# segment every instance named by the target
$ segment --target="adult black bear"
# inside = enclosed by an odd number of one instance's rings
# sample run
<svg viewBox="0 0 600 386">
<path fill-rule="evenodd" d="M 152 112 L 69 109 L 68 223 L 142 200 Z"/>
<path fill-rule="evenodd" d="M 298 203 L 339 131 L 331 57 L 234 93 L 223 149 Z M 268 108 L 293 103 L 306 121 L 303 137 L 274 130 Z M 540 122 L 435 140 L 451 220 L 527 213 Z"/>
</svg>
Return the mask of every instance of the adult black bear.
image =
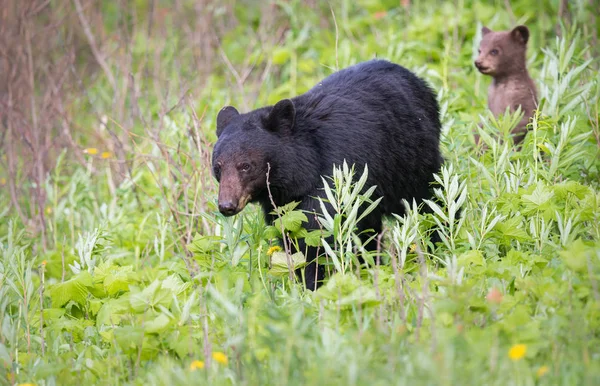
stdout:
<svg viewBox="0 0 600 386">
<path fill-rule="evenodd" d="M 248 202 L 258 202 L 262 207 L 267 221 L 273 221 L 273 207 L 267 191 L 266 172 L 270 164 L 269 182 L 273 200 L 278 207 L 295 200 L 300 202 L 299 209 L 320 213 L 317 197 L 324 197 L 321 176 L 330 176 L 334 165 L 341 165 L 345 159 L 349 165 L 356 164 L 356 175 L 360 177 L 364 165 L 368 163 L 369 173 L 366 187 L 377 185 L 373 198 L 383 197 L 378 207 L 360 222 L 358 231 L 369 229 L 381 232 L 383 214 L 404 214 L 403 199 L 420 201 L 431 196 L 430 183 L 443 162 L 439 148 L 440 125 L 438 104 L 434 94 L 425 82 L 403 67 L 383 60 L 371 60 L 344 69 L 329 76 L 306 93 L 291 99 L 283 99 L 275 105 L 240 114 L 233 106 L 224 107 L 217 116 L 217 141 L 213 154 L 213 172 L 220 184 L 218 202 L 220 212 L 229 217 L 241 211 Z M 323 269 L 318 267 L 315 261 L 317 250 L 309 246 L 307 255 L 306 288 L 316 289 L 323 277 Z M 319 229 L 314 216 L 309 216 L 310 222 L 304 225 L 308 229 Z M 300 244 L 301 251 L 306 251 L 305 245 Z"/>
</svg>

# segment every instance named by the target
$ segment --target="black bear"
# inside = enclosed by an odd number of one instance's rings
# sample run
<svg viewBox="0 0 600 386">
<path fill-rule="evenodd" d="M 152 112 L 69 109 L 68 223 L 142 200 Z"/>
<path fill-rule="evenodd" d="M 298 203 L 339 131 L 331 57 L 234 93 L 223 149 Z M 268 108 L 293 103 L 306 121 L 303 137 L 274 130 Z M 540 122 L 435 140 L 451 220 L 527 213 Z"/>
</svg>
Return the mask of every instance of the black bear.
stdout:
<svg viewBox="0 0 600 386">
<path fill-rule="evenodd" d="M 478 70 L 483 74 L 492 76 L 493 80 L 489 87 L 488 94 L 488 105 L 493 114 L 497 116 L 505 113 L 507 106 L 513 113 L 520 105 L 524 115 L 512 131 L 515 145 L 519 146 L 527 134 L 527 126 L 537 107 L 537 92 L 535 84 L 528 72 L 526 65 L 526 54 L 529 31 L 526 26 L 522 25 L 516 27 L 510 31 L 493 31 L 486 27 L 482 27 L 482 39 L 480 44 L 478 56 L 474 63 Z M 479 144 L 480 138 L 476 136 L 475 141 Z"/>
<path fill-rule="evenodd" d="M 242 115 L 232 106 L 224 107 L 217 116 L 217 141 L 213 153 L 213 173 L 219 183 L 218 204 L 220 212 L 227 216 L 236 215 L 249 201 L 260 204 L 269 223 L 274 220 L 273 207 L 267 189 L 267 171 L 270 164 L 269 181 L 273 201 L 278 207 L 293 201 L 300 201 L 298 209 L 320 213 L 317 197 L 324 197 L 321 176 L 331 176 L 334 165 L 341 165 L 345 159 L 349 165 L 355 165 L 356 175 L 361 176 L 364 165 L 368 164 L 369 172 L 366 187 L 377 185 L 373 198 L 383 197 L 378 207 L 360 222 L 358 232 L 369 229 L 381 232 L 383 214 L 404 214 L 403 199 L 420 201 L 431 196 L 430 183 L 443 162 L 439 147 L 440 130 L 439 108 L 435 95 L 426 83 L 404 67 L 384 60 L 372 60 L 351 66 L 329 76 L 307 92 L 294 98 L 281 100 L 273 106 L 263 107 Z M 324 270 L 315 263 L 317 249 L 300 244 L 301 251 L 307 251 L 306 287 L 315 290 L 324 276 Z M 309 216 L 310 222 L 305 225 L 306 229 L 319 229 L 314 216 Z"/>
</svg>

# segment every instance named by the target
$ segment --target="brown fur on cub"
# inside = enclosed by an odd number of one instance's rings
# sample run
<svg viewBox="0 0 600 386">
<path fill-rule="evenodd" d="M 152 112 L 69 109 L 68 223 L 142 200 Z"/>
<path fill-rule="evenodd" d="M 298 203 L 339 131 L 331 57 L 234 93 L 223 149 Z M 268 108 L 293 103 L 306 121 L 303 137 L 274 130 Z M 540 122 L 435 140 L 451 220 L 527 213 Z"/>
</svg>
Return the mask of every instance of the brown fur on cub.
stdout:
<svg viewBox="0 0 600 386">
<path fill-rule="evenodd" d="M 475 65 L 482 74 L 493 76 L 493 80 L 488 91 L 488 107 L 496 117 L 504 112 L 508 106 L 513 113 L 520 105 L 524 116 L 512 131 L 514 142 L 517 146 L 524 138 L 527 131 L 527 125 L 537 106 L 537 93 L 535 85 L 526 68 L 526 53 L 529 31 L 526 26 L 520 25 L 509 31 L 499 31 L 495 32 L 486 27 L 482 27 L 482 38 L 477 59 L 475 61 Z"/>
</svg>

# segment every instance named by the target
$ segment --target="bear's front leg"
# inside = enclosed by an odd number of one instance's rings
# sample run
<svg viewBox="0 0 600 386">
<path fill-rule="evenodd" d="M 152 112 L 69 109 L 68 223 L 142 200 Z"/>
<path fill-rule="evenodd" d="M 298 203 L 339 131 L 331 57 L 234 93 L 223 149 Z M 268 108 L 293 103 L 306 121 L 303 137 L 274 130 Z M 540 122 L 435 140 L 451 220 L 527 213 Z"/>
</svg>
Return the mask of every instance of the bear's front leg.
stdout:
<svg viewBox="0 0 600 386">
<path fill-rule="evenodd" d="M 323 251 L 323 248 L 319 248 L 310 246 L 307 247 L 303 240 L 299 242 L 299 248 L 305 255 L 307 263 L 304 269 L 304 281 L 306 288 L 313 291 L 317 289 L 322 285 L 325 275 L 325 267 L 317 263 L 318 254 Z M 302 273 L 300 268 L 295 271 L 301 281 L 302 279 Z"/>
</svg>

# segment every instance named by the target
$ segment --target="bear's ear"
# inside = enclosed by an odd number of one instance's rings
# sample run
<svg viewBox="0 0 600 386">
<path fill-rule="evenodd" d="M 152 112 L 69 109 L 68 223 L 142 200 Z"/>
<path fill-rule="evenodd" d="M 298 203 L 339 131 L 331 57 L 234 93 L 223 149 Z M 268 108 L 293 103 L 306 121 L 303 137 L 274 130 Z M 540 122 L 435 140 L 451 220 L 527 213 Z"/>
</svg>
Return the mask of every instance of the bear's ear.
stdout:
<svg viewBox="0 0 600 386">
<path fill-rule="evenodd" d="M 527 27 L 523 25 L 521 25 L 516 27 L 511 31 L 511 35 L 513 39 L 523 44 L 527 44 L 529 37 L 529 31 Z"/>
<path fill-rule="evenodd" d="M 273 132 L 278 132 L 284 134 L 288 134 L 292 131 L 295 121 L 296 110 L 293 102 L 289 99 L 283 99 L 274 106 L 264 122 L 266 130 Z"/>
<path fill-rule="evenodd" d="M 493 31 L 488 28 L 484 26 L 481 31 L 482 32 L 482 36 L 484 36 L 489 33 Z"/>
<path fill-rule="evenodd" d="M 239 113 L 234 107 L 230 106 L 226 106 L 219 111 L 217 118 L 217 136 L 221 136 L 220 135 L 227 124 L 233 118 L 239 115 Z"/>
</svg>

